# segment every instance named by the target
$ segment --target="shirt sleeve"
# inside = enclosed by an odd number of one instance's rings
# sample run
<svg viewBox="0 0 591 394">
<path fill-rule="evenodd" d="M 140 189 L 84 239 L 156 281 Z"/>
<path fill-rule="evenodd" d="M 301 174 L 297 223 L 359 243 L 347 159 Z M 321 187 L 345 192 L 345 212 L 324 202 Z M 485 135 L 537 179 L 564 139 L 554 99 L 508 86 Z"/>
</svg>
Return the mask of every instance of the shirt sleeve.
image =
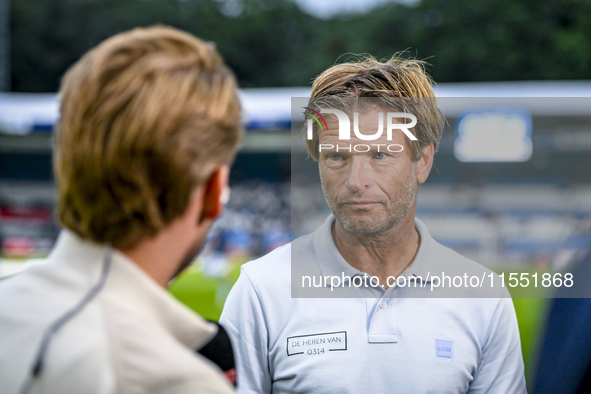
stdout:
<svg viewBox="0 0 591 394">
<path fill-rule="evenodd" d="M 488 394 L 497 393 L 509 394 L 518 393 L 527 393 L 518 325 L 513 303 L 511 298 L 501 298 L 493 315 L 482 350 L 482 355 L 475 378 L 471 383 L 468 393 Z"/>
<path fill-rule="evenodd" d="M 246 271 L 242 269 L 240 277 L 233 287 L 227 299 L 219 322 L 227 331 L 232 341 L 236 364 L 238 393 L 271 393 L 272 386 L 268 360 L 268 329 L 263 306 L 252 282 Z"/>
</svg>

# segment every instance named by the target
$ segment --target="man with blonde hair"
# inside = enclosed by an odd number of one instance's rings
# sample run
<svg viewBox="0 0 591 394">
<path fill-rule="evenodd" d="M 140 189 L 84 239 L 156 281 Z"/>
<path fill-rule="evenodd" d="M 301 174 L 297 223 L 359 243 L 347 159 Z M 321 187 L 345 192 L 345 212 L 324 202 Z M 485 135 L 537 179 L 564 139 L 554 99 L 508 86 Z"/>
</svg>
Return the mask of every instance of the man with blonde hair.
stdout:
<svg viewBox="0 0 591 394">
<path fill-rule="evenodd" d="M 157 27 L 134 30 L 111 37 L 86 54 L 64 74 L 60 91 L 60 117 L 56 133 L 54 167 L 58 188 L 57 219 L 64 228 L 46 264 L 33 267 L 0 283 L 0 392 L 5 393 L 231 393 L 233 387 L 215 364 L 195 352 L 214 337 L 218 329 L 175 300 L 165 289 L 168 283 L 192 261 L 201 248 L 212 224 L 222 211 L 227 195 L 229 167 L 241 136 L 241 114 L 235 78 L 213 46 L 174 28 Z"/>
<path fill-rule="evenodd" d="M 476 272 L 487 278 L 497 278 L 495 274 L 435 241 L 424 224 L 415 215 L 419 187 L 427 180 L 442 132 L 443 119 L 435 104 L 431 81 L 420 61 L 395 58 L 384 62 L 369 58 L 333 66 L 314 79 L 310 101 L 293 106 L 292 111 L 306 107 L 305 136 L 309 155 L 318 162 L 322 191 L 332 213 L 316 231 L 243 266 L 240 277 L 229 295 L 220 320 L 237 346 L 236 352 L 239 380 L 238 391 L 246 393 L 525 393 L 524 369 L 517 322 L 512 302 L 507 291 L 446 289 L 432 276 L 444 272 L 455 281 Z"/>
</svg>

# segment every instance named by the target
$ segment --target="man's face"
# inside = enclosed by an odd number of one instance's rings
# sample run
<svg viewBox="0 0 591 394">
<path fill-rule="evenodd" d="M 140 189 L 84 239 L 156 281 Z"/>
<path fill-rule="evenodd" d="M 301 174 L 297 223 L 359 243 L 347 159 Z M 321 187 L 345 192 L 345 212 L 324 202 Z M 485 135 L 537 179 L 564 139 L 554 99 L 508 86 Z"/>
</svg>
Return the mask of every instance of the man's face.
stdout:
<svg viewBox="0 0 591 394">
<path fill-rule="evenodd" d="M 387 230 L 397 225 L 409 212 L 415 203 L 419 184 L 417 177 L 417 163 L 412 161 L 409 141 L 402 131 L 395 129 L 392 133 L 392 140 L 387 141 L 386 124 L 386 112 L 376 109 L 359 114 L 359 130 L 361 134 L 372 135 L 378 130 L 378 112 L 384 112 L 384 131 L 381 138 L 374 140 L 362 140 L 357 138 L 353 131 L 353 120 L 351 116 L 351 140 L 340 141 L 338 137 L 338 121 L 332 116 L 328 122 L 328 131 L 324 130 L 320 133 L 319 144 L 332 144 L 335 149 L 322 149 L 319 153 L 319 167 L 323 192 L 331 211 L 348 232 L 370 234 Z M 402 152 L 392 152 L 388 150 L 397 151 L 401 148 L 392 144 L 403 145 Z"/>
</svg>

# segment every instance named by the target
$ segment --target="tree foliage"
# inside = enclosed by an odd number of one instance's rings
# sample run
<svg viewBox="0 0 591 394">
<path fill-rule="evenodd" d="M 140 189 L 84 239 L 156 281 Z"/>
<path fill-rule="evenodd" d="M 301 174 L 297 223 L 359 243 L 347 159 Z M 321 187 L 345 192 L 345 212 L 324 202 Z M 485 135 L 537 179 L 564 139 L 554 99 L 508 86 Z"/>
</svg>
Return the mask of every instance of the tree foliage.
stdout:
<svg viewBox="0 0 591 394">
<path fill-rule="evenodd" d="M 431 64 L 429 70 L 437 82 L 568 79 L 591 79 L 591 2 L 584 0 L 425 0 L 414 6 L 390 3 L 362 15 L 341 16 L 330 19 L 320 19 L 303 12 L 291 0 L 11 0 L 11 16 L 12 88 L 16 91 L 56 91 L 62 73 L 86 51 L 109 36 L 139 26 L 166 24 L 186 30 L 206 40 L 214 42 L 236 74 L 242 87 L 285 86 L 308 85 L 316 75 L 334 63 L 347 60 L 349 54 L 371 54 L 379 58 L 386 58 L 404 50 L 406 56 L 427 60 Z"/>
</svg>

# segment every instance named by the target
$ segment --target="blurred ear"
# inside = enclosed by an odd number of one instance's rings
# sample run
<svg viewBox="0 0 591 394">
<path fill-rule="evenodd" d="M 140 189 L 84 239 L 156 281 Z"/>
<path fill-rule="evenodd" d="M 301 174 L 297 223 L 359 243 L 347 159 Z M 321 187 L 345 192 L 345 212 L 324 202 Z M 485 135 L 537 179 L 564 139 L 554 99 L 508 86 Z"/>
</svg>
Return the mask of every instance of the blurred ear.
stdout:
<svg viewBox="0 0 591 394">
<path fill-rule="evenodd" d="M 434 148 L 433 144 L 429 144 L 422 149 L 422 153 L 420 158 L 417 163 L 416 166 L 417 181 L 422 184 L 426 181 L 428 177 L 433 164 L 434 154 Z"/>
<path fill-rule="evenodd" d="M 206 182 L 204 191 L 203 192 L 203 208 L 200 220 L 200 223 L 206 220 L 213 220 L 220 216 L 224 208 L 223 194 L 228 186 L 229 172 L 229 168 L 226 164 L 217 168 Z"/>
</svg>

